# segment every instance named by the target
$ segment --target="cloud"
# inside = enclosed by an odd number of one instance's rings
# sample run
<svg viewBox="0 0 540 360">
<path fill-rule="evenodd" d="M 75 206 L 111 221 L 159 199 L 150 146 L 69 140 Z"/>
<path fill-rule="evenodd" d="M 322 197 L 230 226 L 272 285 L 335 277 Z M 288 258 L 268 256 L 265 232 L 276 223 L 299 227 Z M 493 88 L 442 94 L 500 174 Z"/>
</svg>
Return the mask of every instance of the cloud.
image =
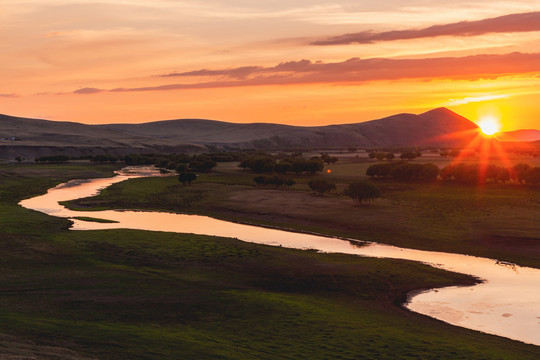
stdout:
<svg viewBox="0 0 540 360">
<path fill-rule="evenodd" d="M 311 61 L 303 59 L 305 60 L 285 62 L 281 63 L 274 67 L 250 66 L 246 66 L 234 68 L 214 70 L 205 69 L 179 73 L 174 73 L 158 75 L 162 77 L 178 77 L 201 76 L 224 76 L 236 79 L 245 79 L 253 74 L 259 74 L 281 72 L 291 72 L 289 71 L 298 72 L 302 72 L 311 71 L 310 67 Z"/>
<path fill-rule="evenodd" d="M 73 91 L 74 94 L 92 94 L 99 93 L 105 91 L 102 89 L 88 87 L 84 87 L 86 88 L 83 88 Z"/>
<path fill-rule="evenodd" d="M 368 31 L 346 34 L 312 42 L 311 45 L 334 45 L 357 44 L 368 44 L 376 42 L 398 40 L 427 38 L 441 36 L 476 36 L 491 33 L 506 33 L 521 32 L 540 31 L 540 12 L 529 12 L 527 13 L 513 14 L 492 18 L 474 21 L 466 21 L 448 24 L 436 25 L 421 29 L 399 30 L 380 32 Z"/>
<path fill-rule="evenodd" d="M 14 93 L 8 94 L 6 94 L 0 93 L 0 97 L 7 98 L 15 98 L 19 97 L 19 95 Z"/>
<path fill-rule="evenodd" d="M 473 80 L 496 77 L 506 75 L 540 72 L 540 53 L 515 53 L 499 55 L 478 55 L 462 57 L 453 57 L 406 59 L 373 58 L 369 59 L 352 58 L 343 62 L 327 63 L 305 60 L 285 62 L 272 67 L 248 66 L 226 69 L 204 69 L 185 72 L 159 75 L 169 77 L 173 76 L 182 77 L 196 76 L 209 78 L 205 81 L 180 83 L 141 87 L 121 88 L 106 90 L 91 88 L 78 89 L 76 93 L 88 94 L 102 91 L 121 92 L 162 91 L 185 89 L 200 89 L 251 86 L 325 83 L 329 84 L 346 83 L 354 84 L 372 81 L 414 79 L 430 80 L 434 79 Z"/>
<path fill-rule="evenodd" d="M 467 97 L 460 99 L 450 99 L 448 104 L 446 105 L 449 106 L 454 106 L 466 104 L 476 102 L 482 102 L 500 99 L 507 98 L 511 95 L 505 94 L 503 95 L 488 95 L 472 97 Z"/>
<path fill-rule="evenodd" d="M 165 77 L 177 77 L 200 76 L 215 76 L 224 75 L 236 78 L 244 78 L 248 75 L 254 72 L 263 70 L 263 68 L 259 66 L 245 66 L 232 69 L 216 70 L 203 69 L 199 70 L 192 71 L 179 73 L 173 73 L 160 75 L 158 76 Z"/>
</svg>

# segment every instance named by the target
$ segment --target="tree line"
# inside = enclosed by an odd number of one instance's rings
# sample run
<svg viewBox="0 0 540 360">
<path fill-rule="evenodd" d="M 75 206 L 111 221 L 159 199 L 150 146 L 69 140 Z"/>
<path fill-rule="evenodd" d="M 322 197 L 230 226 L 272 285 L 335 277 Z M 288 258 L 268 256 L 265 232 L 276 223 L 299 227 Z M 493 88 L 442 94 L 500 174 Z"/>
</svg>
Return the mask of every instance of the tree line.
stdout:
<svg viewBox="0 0 540 360">
<path fill-rule="evenodd" d="M 377 152 L 373 151 L 367 154 L 370 159 L 375 159 L 379 161 L 386 160 L 391 161 L 396 158 L 396 156 L 393 152 L 375 151 Z M 421 156 L 422 154 L 421 152 L 417 151 L 404 151 L 398 156 L 402 160 L 412 160 Z"/>
<path fill-rule="evenodd" d="M 389 178 L 402 181 L 433 181 L 439 176 L 439 168 L 435 165 L 430 163 L 428 164 L 420 164 L 404 162 L 392 162 L 390 163 L 382 163 L 371 165 L 366 171 L 366 175 L 375 178 Z"/>
<path fill-rule="evenodd" d="M 273 172 L 283 174 L 293 173 L 297 175 L 306 174 L 314 174 L 323 170 L 325 163 L 329 164 L 337 162 L 339 159 L 324 153 L 319 156 L 315 156 L 308 159 L 296 154 L 292 154 L 289 156 L 283 156 L 283 154 L 274 155 L 268 154 L 257 155 L 248 157 L 239 162 L 238 166 L 243 169 L 248 169 L 256 173 L 264 173 Z"/>
<path fill-rule="evenodd" d="M 355 204 L 361 205 L 365 203 L 373 200 L 381 196 L 381 193 L 377 186 L 369 181 L 363 180 L 359 180 L 351 183 L 346 186 L 343 192 L 343 194 L 352 198 Z M 260 175 L 253 178 L 253 181 L 259 186 L 264 186 L 271 185 L 277 189 L 279 188 L 284 189 L 295 184 L 294 179 L 281 175 L 274 175 L 268 176 Z M 308 183 L 309 188 L 318 195 L 322 196 L 324 194 L 337 189 L 336 184 L 327 179 L 318 178 L 310 180 Z"/>
<path fill-rule="evenodd" d="M 449 165 L 442 169 L 440 173 L 441 179 L 462 183 L 475 184 L 488 182 L 499 183 L 505 183 L 509 182 L 521 184 L 534 185 L 540 185 L 540 167 L 533 167 L 527 164 L 520 163 L 510 168 L 502 167 L 493 164 L 485 166 L 474 164 L 469 165 L 465 164 Z"/>
<path fill-rule="evenodd" d="M 382 196 L 379 188 L 369 181 L 363 180 L 357 180 L 347 185 L 342 193 L 345 195 L 351 197 L 356 204 L 361 205 L 366 202 L 372 201 Z M 313 179 L 308 184 L 311 190 L 317 194 L 322 195 L 337 188 L 336 184 L 326 179 Z"/>
<path fill-rule="evenodd" d="M 430 163 L 424 164 L 415 164 L 404 162 L 389 162 L 371 165 L 366 171 L 366 175 L 375 178 L 386 178 L 401 181 L 434 181 L 439 178 L 446 181 L 467 184 L 476 184 L 489 182 L 494 183 L 505 183 L 510 182 L 531 185 L 540 185 L 540 167 L 533 167 L 527 164 L 520 163 L 510 168 L 499 166 L 492 164 L 487 165 L 477 164 L 451 164 L 441 169 L 435 165 Z"/>
</svg>

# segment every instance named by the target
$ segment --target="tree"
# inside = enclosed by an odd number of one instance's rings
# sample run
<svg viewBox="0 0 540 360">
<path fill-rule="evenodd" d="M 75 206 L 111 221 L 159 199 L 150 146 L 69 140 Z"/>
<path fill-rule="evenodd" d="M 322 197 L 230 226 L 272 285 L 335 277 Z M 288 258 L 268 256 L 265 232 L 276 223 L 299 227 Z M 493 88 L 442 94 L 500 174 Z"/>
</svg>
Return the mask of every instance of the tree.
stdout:
<svg viewBox="0 0 540 360">
<path fill-rule="evenodd" d="M 496 179 L 497 182 L 506 182 L 510 181 L 511 178 L 509 169 L 505 168 L 501 168 L 498 173 Z"/>
<path fill-rule="evenodd" d="M 181 163 L 176 166 L 175 171 L 179 173 L 185 172 L 188 168 L 188 164 L 185 164 Z"/>
<path fill-rule="evenodd" d="M 364 202 L 372 201 L 381 196 L 380 190 L 373 184 L 371 182 L 363 180 L 359 180 L 352 183 L 345 189 L 345 195 L 350 196 L 356 204 L 360 205 Z"/>
<path fill-rule="evenodd" d="M 483 176 L 479 176 L 480 172 L 480 167 L 476 164 L 465 164 L 461 163 L 456 165 L 448 165 L 440 171 L 440 175 L 443 180 L 452 180 L 457 183 L 470 184 L 479 184 L 485 182 L 485 178 Z"/>
<path fill-rule="evenodd" d="M 271 156 L 254 156 L 246 159 L 240 162 L 239 167 L 244 168 L 242 169 L 248 168 L 256 173 L 262 173 L 269 172 L 273 171 L 276 164 L 276 160 Z"/>
<path fill-rule="evenodd" d="M 293 166 L 291 162 L 286 160 L 281 160 L 279 163 L 274 166 L 274 171 L 283 174 L 285 174 L 292 171 Z"/>
<path fill-rule="evenodd" d="M 267 177 L 260 175 L 261 176 L 257 176 L 252 179 L 257 185 L 264 185 L 266 183 L 266 179 Z"/>
<path fill-rule="evenodd" d="M 421 174 L 424 165 L 419 164 L 415 164 L 403 163 L 398 166 L 394 167 L 390 173 L 390 176 L 394 179 L 402 181 L 416 181 L 420 180 Z"/>
<path fill-rule="evenodd" d="M 526 184 L 533 185 L 540 185 L 540 167 L 534 167 L 529 170 L 526 175 L 525 180 Z"/>
<path fill-rule="evenodd" d="M 397 162 L 394 162 L 390 163 L 382 163 L 371 165 L 366 171 L 366 175 L 372 177 L 381 177 L 383 178 L 390 177 L 391 171 L 397 166 L 401 165 L 401 163 Z"/>
<path fill-rule="evenodd" d="M 186 182 L 190 185 L 192 181 L 196 180 L 197 176 L 195 173 L 181 173 L 178 177 L 178 179 L 184 186 Z"/>
<path fill-rule="evenodd" d="M 391 152 L 388 152 L 385 157 L 386 157 L 387 160 L 391 161 L 395 158 L 395 154 Z"/>
<path fill-rule="evenodd" d="M 307 167 L 307 171 L 311 174 L 315 174 L 317 172 L 321 172 L 324 168 L 324 164 L 322 161 L 318 160 L 310 160 L 306 163 Z"/>
<path fill-rule="evenodd" d="M 485 173 L 485 179 L 494 182 L 506 182 L 510 180 L 510 173 L 509 169 L 491 164 L 487 166 Z"/>
<path fill-rule="evenodd" d="M 198 155 L 193 157 L 190 162 L 189 165 L 190 168 L 195 171 L 207 171 L 217 166 L 217 163 L 210 158 L 209 156 L 205 155 Z"/>
<path fill-rule="evenodd" d="M 324 167 L 324 163 L 319 159 L 320 160 L 314 159 L 309 160 L 303 159 L 294 160 L 292 164 L 292 171 L 296 173 L 296 174 L 300 174 L 305 172 L 313 174 L 322 171 Z"/>
<path fill-rule="evenodd" d="M 427 181 L 432 181 L 436 180 L 439 175 L 440 171 L 439 167 L 431 163 L 427 163 L 429 164 L 424 164 L 421 171 L 421 179 Z"/>
<path fill-rule="evenodd" d="M 400 155 L 400 157 L 401 159 L 406 160 L 412 160 L 418 157 L 417 152 L 405 152 Z"/>
<path fill-rule="evenodd" d="M 326 153 L 322 153 L 320 157 L 320 159 L 326 163 L 327 164 L 331 164 L 335 163 L 339 160 L 337 157 L 331 156 L 330 155 Z"/>
<path fill-rule="evenodd" d="M 524 182 L 528 172 L 533 168 L 529 165 L 524 163 L 517 163 L 512 169 L 512 176 L 517 182 L 522 183 Z"/>
<path fill-rule="evenodd" d="M 336 185 L 333 183 L 325 179 L 312 179 L 308 184 L 311 190 L 312 190 L 319 195 L 323 195 L 323 194 L 336 189 Z"/>
<path fill-rule="evenodd" d="M 485 180 L 487 180 L 495 182 L 497 181 L 497 177 L 501 169 L 499 166 L 493 164 L 489 164 L 485 170 Z"/>
</svg>

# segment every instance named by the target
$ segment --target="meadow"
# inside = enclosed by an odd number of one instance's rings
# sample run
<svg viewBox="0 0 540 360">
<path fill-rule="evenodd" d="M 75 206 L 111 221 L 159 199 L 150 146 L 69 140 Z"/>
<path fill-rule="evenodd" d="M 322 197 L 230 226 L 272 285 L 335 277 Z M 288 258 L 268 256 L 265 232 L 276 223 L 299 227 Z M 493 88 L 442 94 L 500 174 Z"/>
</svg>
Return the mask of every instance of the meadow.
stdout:
<svg viewBox="0 0 540 360">
<path fill-rule="evenodd" d="M 538 359 L 539 347 L 452 326 L 408 311 L 399 306 L 408 291 L 454 284 L 472 284 L 475 280 L 463 275 L 445 272 L 419 263 L 286 249 L 246 243 L 227 238 L 128 230 L 69 232 L 69 221 L 28 210 L 16 205 L 19 200 L 41 193 L 53 185 L 70 179 L 109 176 L 115 165 L 66 164 L 62 165 L 0 165 L 0 220 L 2 256 L 0 262 L 0 354 L 6 358 L 81 359 L 300 359 Z M 385 197 L 366 207 L 354 207 L 351 200 L 337 193 L 326 196 L 314 196 L 307 188 L 308 177 L 298 179 L 294 189 L 285 191 L 254 187 L 249 173 L 240 171 L 232 163 L 219 165 L 216 171 L 201 176 L 190 186 L 182 186 L 175 177 L 135 179 L 120 183 L 104 191 L 101 196 L 76 202 L 78 206 L 153 208 L 172 211 L 210 213 L 226 218 L 328 233 L 355 234 L 362 238 L 391 236 L 369 222 L 357 224 L 361 218 L 388 216 L 386 222 L 402 228 L 418 226 L 409 213 L 403 220 L 395 216 L 397 209 L 421 209 L 439 216 L 441 211 L 468 201 L 467 192 L 454 203 L 442 202 L 436 210 L 426 209 L 427 200 L 417 199 L 422 190 L 414 185 L 385 184 Z M 338 225 L 331 226 L 331 214 L 341 208 L 339 215 L 352 214 L 343 223 L 362 227 L 337 230 Z M 512 196 L 495 188 L 489 198 L 506 204 Z M 409 229 L 410 242 L 415 231 L 427 238 L 431 230 Z M 343 179 L 354 175 L 343 162 Z M 284 201 L 298 208 L 284 211 Z M 429 197 L 444 192 L 434 190 L 423 197 Z M 449 236 L 448 242 L 453 247 L 458 240 Z M 526 262 L 530 258 L 520 253 L 518 258 Z"/>
<path fill-rule="evenodd" d="M 233 221 L 285 228 L 397 245 L 403 247 L 461 253 L 499 259 L 528 266 L 540 267 L 540 242 L 538 238 L 538 219 L 540 215 L 540 188 L 514 184 L 487 184 L 480 186 L 438 182 L 428 183 L 401 182 L 385 179 L 373 180 L 384 195 L 372 203 L 359 207 L 343 194 L 344 188 L 353 180 L 365 177 L 365 170 L 375 162 L 364 158 L 348 157 L 326 167 L 324 173 L 314 176 L 303 175 L 294 177 L 296 184 L 287 190 L 276 189 L 271 186 L 259 187 L 252 181 L 254 174 L 248 171 L 241 171 L 235 163 L 222 163 L 212 172 L 200 174 L 197 180 L 190 186 L 180 184 L 175 177 L 135 179 L 113 185 L 97 197 L 73 201 L 68 205 L 73 208 L 90 209 L 127 208 L 150 209 L 187 213 L 202 214 Z M 315 195 L 307 185 L 312 178 L 324 178 L 337 184 L 337 190 L 323 196 Z M 435 162 L 439 166 L 449 164 L 451 160 L 433 156 L 424 156 L 413 161 L 419 163 Z M 514 162 L 526 162 L 529 158 L 519 157 Z M 536 166 L 534 157 L 530 164 Z"/>
</svg>

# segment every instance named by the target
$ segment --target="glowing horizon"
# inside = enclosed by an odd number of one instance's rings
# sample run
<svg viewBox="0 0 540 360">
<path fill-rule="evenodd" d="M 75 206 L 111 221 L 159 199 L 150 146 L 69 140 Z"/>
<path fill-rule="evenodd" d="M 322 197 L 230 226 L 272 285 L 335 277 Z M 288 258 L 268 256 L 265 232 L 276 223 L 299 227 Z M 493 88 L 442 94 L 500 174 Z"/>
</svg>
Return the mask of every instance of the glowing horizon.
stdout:
<svg viewBox="0 0 540 360">
<path fill-rule="evenodd" d="M 0 58 L 0 113 L 17 116 L 89 123 L 145 122 L 181 118 L 202 118 L 234 122 L 269 122 L 306 126 L 362 122 L 404 112 L 419 113 L 443 106 L 475 122 L 487 107 L 501 115 L 501 131 L 538 127 L 540 91 L 540 8 L 537 0 L 501 1 L 495 6 L 479 0 L 427 5 L 424 1 L 414 0 L 405 5 L 396 0 L 378 4 L 339 0 L 333 2 L 298 0 L 262 4 L 239 0 L 223 3 L 217 0 L 172 2 L 165 0 L 110 0 L 98 3 L 75 3 L 63 0 L 25 1 L 5 0 L 1 14 L 2 54 Z"/>
</svg>

